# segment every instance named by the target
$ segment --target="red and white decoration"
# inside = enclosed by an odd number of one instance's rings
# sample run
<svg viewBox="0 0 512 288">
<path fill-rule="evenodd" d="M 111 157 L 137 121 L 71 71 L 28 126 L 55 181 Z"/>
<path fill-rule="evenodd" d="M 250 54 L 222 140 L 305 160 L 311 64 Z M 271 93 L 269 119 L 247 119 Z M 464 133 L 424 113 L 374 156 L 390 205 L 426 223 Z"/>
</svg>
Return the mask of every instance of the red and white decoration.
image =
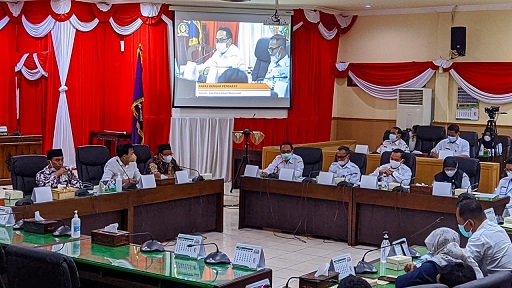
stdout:
<svg viewBox="0 0 512 288">
<path fill-rule="evenodd" d="M 358 16 L 349 15 L 351 16 L 344 16 L 340 14 L 331 14 L 323 12 L 318 10 L 304 9 L 302 13 L 294 15 L 294 17 L 301 17 L 296 23 L 293 28 L 294 31 L 304 25 L 312 27 L 312 26 L 316 25 L 320 34 L 327 40 L 332 40 L 336 35 L 340 35 L 344 34 L 349 31 L 354 24 Z"/>
</svg>

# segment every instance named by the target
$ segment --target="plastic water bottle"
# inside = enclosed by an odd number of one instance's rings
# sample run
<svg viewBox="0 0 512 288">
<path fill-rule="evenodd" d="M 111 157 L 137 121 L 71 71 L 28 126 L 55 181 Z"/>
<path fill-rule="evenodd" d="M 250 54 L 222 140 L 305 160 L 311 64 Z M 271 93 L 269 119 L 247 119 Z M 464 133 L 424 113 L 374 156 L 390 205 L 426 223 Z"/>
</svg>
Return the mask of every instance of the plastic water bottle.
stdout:
<svg viewBox="0 0 512 288">
<path fill-rule="evenodd" d="M 479 156 L 485 155 L 484 154 L 484 149 L 483 145 L 480 145 Z"/>
<path fill-rule="evenodd" d="M 72 230 L 71 233 L 71 238 L 78 238 L 80 237 L 81 221 L 79 217 L 78 216 L 78 212 L 79 211 L 75 210 L 73 219 L 71 221 Z"/>
<path fill-rule="evenodd" d="M 386 261 L 386 257 L 388 256 L 390 249 L 390 243 L 388 233 L 387 231 L 384 231 L 384 235 L 383 240 L 381 244 L 381 251 L 380 262 L 385 263 Z"/>
<path fill-rule="evenodd" d="M 121 174 L 118 174 L 116 180 L 115 179 L 116 192 L 122 192 L 122 179 L 120 175 Z"/>
</svg>

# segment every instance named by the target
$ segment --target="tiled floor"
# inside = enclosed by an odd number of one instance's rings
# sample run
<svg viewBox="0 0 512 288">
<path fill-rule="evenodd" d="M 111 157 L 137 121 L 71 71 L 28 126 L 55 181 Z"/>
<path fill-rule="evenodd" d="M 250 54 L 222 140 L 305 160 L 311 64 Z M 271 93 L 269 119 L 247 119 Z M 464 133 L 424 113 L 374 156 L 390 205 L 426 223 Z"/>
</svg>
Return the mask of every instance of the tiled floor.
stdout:
<svg viewBox="0 0 512 288">
<path fill-rule="evenodd" d="M 244 243 L 262 246 L 264 251 L 267 267 L 273 269 L 273 287 L 283 287 L 289 277 L 299 276 L 318 269 L 321 264 L 329 262 L 332 257 L 345 253 L 351 253 L 355 265 L 367 250 L 375 247 L 361 246 L 349 247 L 346 242 L 341 242 L 325 241 L 321 239 L 300 237 L 305 243 L 293 238 L 293 235 L 277 233 L 276 235 L 272 232 L 253 229 L 238 229 L 238 211 L 237 207 L 226 207 L 224 210 L 224 233 L 211 232 L 204 234 L 208 242 L 215 242 L 224 253 L 228 254 L 232 259 L 236 243 Z M 236 205 L 238 202 L 238 195 L 235 189 L 231 194 L 227 188 L 225 195 L 225 205 Z M 367 259 L 374 259 L 379 257 L 379 251 L 368 253 Z M 290 281 L 292 287 L 298 287 L 298 280 L 294 280 Z M 213 251 L 215 247 L 207 246 L 207 253 Z"/>
</svg>

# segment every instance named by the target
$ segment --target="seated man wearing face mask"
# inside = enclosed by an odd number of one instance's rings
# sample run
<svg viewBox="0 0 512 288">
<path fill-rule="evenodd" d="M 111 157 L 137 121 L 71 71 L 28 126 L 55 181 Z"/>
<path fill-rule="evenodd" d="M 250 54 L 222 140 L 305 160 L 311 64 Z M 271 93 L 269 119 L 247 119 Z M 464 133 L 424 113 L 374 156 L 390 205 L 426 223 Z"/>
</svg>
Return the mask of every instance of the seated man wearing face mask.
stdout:
<svg viewBox="0 0 512 288">
<path fill-rule="evenodd" d="M 158 146 L 158 154 L 153 157 L 149 162 L 149 164 L 146 173 L 150 174 L 154 174 L 155 178 L 159 179 L 163 179 L 171 177 L 174 177 L 176 171 L 180 171 L 182 170 L 179 166 L 177 162 L 172 155 L 173 155 L 170 144 L 162 144 Z"/>
<path fill-rule="evenodd" d="M 48 166 L 47 166 L 36 174 L 36 183 L 38 187 L 45 187 L 58 188 L 58 185 L 62 185 L 70 187 L 78 188 L 82 188 L 82 182 L 78 178 L 72 171 L 72 169 L 63 165 L 63 153 L 62 149 L 52 149 L 47 151 Z"/>
<path fill-rule="evenodd" d="M 268 50 L 271 58 L 271 62 L 266 73 L 264 82 L 277 94 L 277 97 L 289 97 L 289 92 L 288 85 L 289 81 L 290 65 L 290 60 L 286 46 L 287 42 L 286 37 L 282 35 L 276 34 L 270 38 L 269 46 Z"/>
<path fill-rule="evenodd" d="M 470 157 L 470 147 L 469 142 L 464 139 L 460 138 L 459 126 L 455 124 L 450 124 L 447 129 L 447 138 L 440 141 L 431 151 L 431 156 L 435 158 L 439 158 L 439 151 L 443 150 L 452 151 L 454 156 L 465 157 Z"/>
<path fill-rule="evenodd" d="M 503 178 L 499 181 L 499 183 L 494 192 L 494 194 L 497 194 L 501 196 L 510 196 L 511 198 L 509 204 L 507 204 L 506 208 L 511 208 L 512 206 L 512 157 L 505 162 L 506 164 L 505 169 L 507 176 Z"/>
<path fill-rule="evenodd" d="M 383 152 L 391 151 L 395 149 L 400 149 L 406 152 L 409 152 L 409 148 L 405 141 L 401 139 L 402 131 L 399 127 L 394 127 L 390 129 L 389 138 L 383 142 L 377 150 L 376 152 L 380 154 L 385 153 Z"/>
<path fill-rule="evenodd" d="M 279 174 L 280 170 L 284 168 L 289 169 L 294 169 L 294 177 L 297 178 L 301 177 L 304 169 L 304 164 L 303 160 L 300 156 L 293 154 L 293 148 L 292 144 L 288 142 L 285 142 L 280 145 L 280 150 L 281 154 L 277 156 L 267 168 L 262 171 L 261 176 L 264 177 L 268 177 L 272 173 Z"/>
<path fill-rule="evenodd" d="M 361 175 L 359 167 L 357 165 L 350 161 L 350 154 L 351 152 L 349 148 L 345 146 L 340 146 L 336 155 L 336 161 L 331 164 L 329 171 L 335 174 L 335 177 L 345 178 L 345 181 L 352 183 L 356 183 L 360 181 Z"/>
<path fill-rule="evenodd" d="M 377 176 L 382 177 L 382 181 L 389 183 L 398 183 L 404 186 L 409 186 L 412 176 L 412 172 L 409 167 L 404 164 L 405 160 L 405 152 L 400 149 L 396 149 L 392 151 L 390 158 L 390 162 L 379 167 L 372 173 L 371 172 L 370 176 Z"/>
<path fill-rule="evenodd" d="M 471 185 L 469 177 L 466 173 L 458 169 L 458 164 L 456 160 L 452 157 L 448 157 L 444 159 L 443 166 L 443 171 L 435 175 L 434 180 L 437 182 L 441 182 L 452 183 L 452 189 L 457 189 L 462 188 L 464 189 L 471 188 Z"/>
<path fill-rule="evenodd" d="M 102 177 L 102 181 L 112 179 L 120 175 L 122 179 L 123 184 L 130 183 L 137 183 L 141 175 L 137 167 L 136 162 L 137 157 L 134 153 L 133 144 L 121 144 L 116 147 L 116 152 L 117 156 L 110 159 L 106 164 L 104 168 L 104 172 Z"/>
<path fill-rule="evenodd" d="M 213 66 L 220 68 L 224 68 L 223 70 L 230 68 L 238 68 L 245 71 L 246 67 L 242 55 L 238 47 L 233 44 L 233 36 L 230 28 L 226 27 L 219 27 L 217 32 L 215 41 L 216 45 L 216 49 L 211 58 L 209 58 L 203 65 L 198 65 L 198 69 L 204 69 Z"/>
</svg>

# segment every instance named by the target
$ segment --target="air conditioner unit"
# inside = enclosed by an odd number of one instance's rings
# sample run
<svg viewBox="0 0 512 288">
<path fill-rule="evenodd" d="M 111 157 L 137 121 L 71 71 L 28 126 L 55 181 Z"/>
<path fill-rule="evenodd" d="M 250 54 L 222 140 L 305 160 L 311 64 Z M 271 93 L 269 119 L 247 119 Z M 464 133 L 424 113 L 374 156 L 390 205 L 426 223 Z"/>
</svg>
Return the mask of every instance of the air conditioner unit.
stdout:
<svg viewBox="0 0 512 288">
<path fill-rule="evenodd" d="M 426 88 L 405 88 L 401 89 L 398 89 L 397 108 L 396 125 L 403 129 L 412 128 L 413 125 L 430 125 L 433 117 L 433 104 L 432 89 Z"/>
</svg>

